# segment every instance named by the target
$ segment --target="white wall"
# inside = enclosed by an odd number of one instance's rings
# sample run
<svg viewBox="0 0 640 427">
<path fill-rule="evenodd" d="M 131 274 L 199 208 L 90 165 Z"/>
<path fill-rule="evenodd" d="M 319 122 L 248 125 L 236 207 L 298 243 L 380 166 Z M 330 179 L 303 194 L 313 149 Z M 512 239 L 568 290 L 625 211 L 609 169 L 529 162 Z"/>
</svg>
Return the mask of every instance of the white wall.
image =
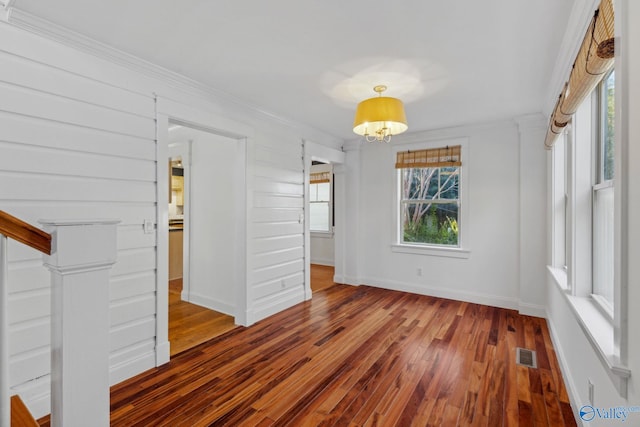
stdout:
<svg viewBox="0 0 640 427">
<path fill-rule="evenodd" d="M 544 312 L 541 304 L 544 300 L 543 279 L 539 272 L 545 265 L 538 266 L 538 274 L 530 280 L 536 287 L 521 296 L 519 272 L 522 264 L 528 266 L 528 261 L 519 257 L 521 246 L 532 243 L 520 238 L 521 197 L 545 200 L 545 185 L 544 174 L 539 176 L 541 182 L 524 187 L 533 194 L 521 194 L 520 179 L 520 133 L 528 133 L 512 121 L 428 132 L 393 138 L 393 145 L 414 144 L 421 142 L 443 141 L 444 146 L 451 138 L 467 138 L 467 163 L 463 165 L 462 173 L 467 174 L 468 185 L 460 190 L 468 195 L 468 204 L 461 206 L 468 212 L 468 221 L 462 225 L 461 233 L 466 233 L 466 249 L 470 250 L 468 258 L 459 258 L 394 252 L 391 247 L 395 238 L 396 226 L 394 222 L 396 171 L 392 145 L 382 144 L 357 144 L 358 149 L 347 151 L 347 166 L 359 170 L 359 176 L 347 175 L 348 187 L 356 196 L 348 198 L 350 203 L 358 204 L 356 208 L 346 207 L 347 222 L 357 229 L 357 234 L 346 240 L 344 268 L 340 273 L 352 283 L 360 283 L 517 309 L 523 304 L 536 313 Z M 544 154 L 528 159 L 527 167 L 545 169 Z M 535 258 L 544 260 L 544 244 L 531 251 L 541 252 Z M 422 268 L 423 275 L 418 277 L 417 268 Z M 540 235 L 536 234 L 532 239 L 537 242 Z M 544 226 L 544 215 L 541 223 L 533 226 Z"/>
<path fill-rule="evenodd" d="M 549 275 L 547 282 L 547 315 L 555 346 L 576 417 L 580 421 L 577 412 L 582 405 L 589 404 L 588 380 L 594 384 L 594 406 L 607 408 L 614 406 L 640 406 L 640 383 L 637 378 L 640 371 L 640 336 L 636 330 L 640 322 L 640 208 L 640 149 L 637 143 L 640 139 L 640 124 L 637 119 L 640 114 L 640 29 L 637 24 L 640 20 L 640 4 L 635 1 L 624 0 L 615 2 L 616 14 L 616 82 L 617 124 L 616 149 L 620 154 L 621 162 L 616 165 L 616 187 L 621 189 L 621 208 L 623 215 L 621 235 L 623 239 L 619 255 L 622 267 L 619 279 L 627 290 L 627 296 L 621 302 L 628 314 L 627 327 L 623 328 L 623 348 L 621 353 L 622 363 L 632 372 L 628 382 L 628 395 L 625 399 L 615 387 L 609 371 L 600 360 L 585 331 L 576 318 L 566 297 Z M 612 426 L 615 421 L 596 419 L 583 425 L 596 426 Z M 636 425 L 640 423 L 640 413 L 629 414 L 626 425 Z M 551 263 L 551 252 L 547 257 Z"/>
<path fill-rule="evenodd" d="M 118 260 L 112 271 L 110 292 L 111 306 L 111 383 L 116 383 L 156 365 L 157 348 L 165 348 L 166 332 L 157 331 L 157 277 L 166 277 L 166 218 L 157 218 L 158 188 L 167 184 L 156 182 L 161 170 L 166 175 L 166 155 L 159 157 L 156 142 L 156 96 L 249 125 L 255 132 L 247 143 L 247 214 L 249 218 L 247 253 L 236 277 L 245 277 L 247 314 L 250 323 L 303 300 L 302 225 L 297 222 L 302 212 L 302 138 L 307 138 L 337 148 L 341 142 L 320 132 L 247 107 L 184 78 L 99 46 L 88 46 L 56 27 L 56 41 L 37 35 L 37 27 L 28 32 L 0 20 L 0 151 L 0 208 L 35 225 L 39 218 L 61 219 L 114 217 L 122 220 L 118 228 Z M 49 412 L 49 276 L 38 253 L 11 242 L 9 249 L 11 386 L 19 392 L 37 418 Z M 157 224 L 157 233 L 144 234 L 143 223 L 147 218 Z M 234 239 L 226 233 L 222 240 Z"/>
</svg>

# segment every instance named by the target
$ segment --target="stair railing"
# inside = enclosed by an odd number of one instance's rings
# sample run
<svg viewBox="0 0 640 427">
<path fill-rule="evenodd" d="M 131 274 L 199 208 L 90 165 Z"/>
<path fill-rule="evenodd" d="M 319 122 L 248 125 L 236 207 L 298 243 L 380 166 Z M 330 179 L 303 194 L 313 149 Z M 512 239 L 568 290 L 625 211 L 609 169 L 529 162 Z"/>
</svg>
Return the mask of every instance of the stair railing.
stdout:
<svg viewBox="0 0 640 427">
<path fill-rule="evenodd" d="M 9 336 L 8 297 L 8 265 L 7 240 L 10 238 L 27 245 L 47 255 L 51 255 L 51 235 L 0 210 L 0 418 L 0 426 L 9 427 L 11 422 L 11 411 L 9 369 Z"/>
<path fill-rule="evenodd" d="M 41 220 L 44 231 L 0 210 L 0 427 L 10 427 L 11 413 L 10 407 L 9 328 L 8 266 L 7 241 L 10 238 L 43 252 L 43 263 L 51 272 L 51 426 L 84 427 L 89 419 L 94 426 L 109 426 L 109 270 L 116 260 L 116 228 L 119 220 L 55 221 Z"/>
</svg>

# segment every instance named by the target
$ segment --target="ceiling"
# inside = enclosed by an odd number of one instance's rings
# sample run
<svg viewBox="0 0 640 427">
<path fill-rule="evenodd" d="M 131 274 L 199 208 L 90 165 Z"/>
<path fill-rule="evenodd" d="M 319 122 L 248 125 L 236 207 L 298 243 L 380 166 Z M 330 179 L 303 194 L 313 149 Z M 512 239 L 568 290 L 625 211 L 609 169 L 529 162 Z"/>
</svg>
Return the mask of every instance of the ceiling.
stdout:
<svg viewBox="0 0 640 427">
<path fill-rule="evenodd" d="M 196 80 L 252 106 L 289 120 L 300 122 L 342 139 L 353 139 L 352 124 L 355 107 L 359 101 L 374 96 L 373 85 L 384 84 L 389 87 L 386 95 L 401 98 L 405 103 L 410 132 L 509 118 L 543 111 L 550 92 L 550 80 L 574 0 L 395 0 L 270 0 L 110 0 L 15 0 L 14 7 Z"/>
</svg>

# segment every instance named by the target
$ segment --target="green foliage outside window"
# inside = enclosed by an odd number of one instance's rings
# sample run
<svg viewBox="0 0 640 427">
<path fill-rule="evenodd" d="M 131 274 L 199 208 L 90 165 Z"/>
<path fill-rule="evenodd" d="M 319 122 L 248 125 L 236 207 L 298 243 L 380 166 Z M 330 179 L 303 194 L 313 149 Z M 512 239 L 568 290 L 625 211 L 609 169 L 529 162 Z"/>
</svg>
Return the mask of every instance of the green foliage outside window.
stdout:
<svg viewBox="0 0 640 427">
<path fill-rule="evenodd" d="M 458 246 L 459 242 L 458 216 L 459 212 L 459 167 L 443 167 L 441 168 L 410 168 L 402 170 L 402 241 L 406 243 L 427 244 Z"/>
</svg>

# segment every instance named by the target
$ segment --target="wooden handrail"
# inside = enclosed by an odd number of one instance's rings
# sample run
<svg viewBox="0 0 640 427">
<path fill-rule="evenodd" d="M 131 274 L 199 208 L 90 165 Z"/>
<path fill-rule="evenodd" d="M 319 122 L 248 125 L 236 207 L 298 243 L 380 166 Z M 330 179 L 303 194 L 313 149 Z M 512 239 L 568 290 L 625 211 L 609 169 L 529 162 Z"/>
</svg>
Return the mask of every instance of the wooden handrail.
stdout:
<svg viewBox="0 0 640 427">
<path fill-rule="evenodd" d="M 51 235 L 3 211 L 0 211 L 0 233 L 6 236 L 46 254 L 51 255 Z"/>
</svg>

